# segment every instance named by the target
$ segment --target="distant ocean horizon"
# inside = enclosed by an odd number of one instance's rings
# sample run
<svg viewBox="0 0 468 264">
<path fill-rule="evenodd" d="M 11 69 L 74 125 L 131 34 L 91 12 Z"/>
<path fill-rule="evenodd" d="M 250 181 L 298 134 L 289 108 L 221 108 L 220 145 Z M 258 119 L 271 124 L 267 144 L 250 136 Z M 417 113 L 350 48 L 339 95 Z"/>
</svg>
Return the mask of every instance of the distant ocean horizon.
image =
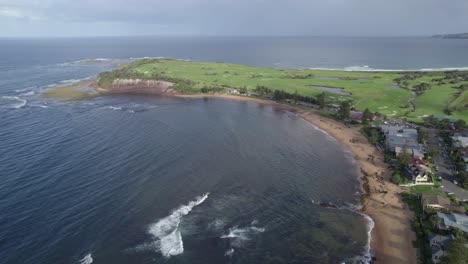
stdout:
<svg viewBox="0 0 468 264">
<path fill-rule="evenodd" d="M 442 39 L 427 37 L 286 37 L 252 37 L 248 36 L 240 37 L 204 37 L 176 36 L 170 37 L 144 36 L 118 37 L 68 37 L 46 38 L 0 38 L 0 46 L 1 52 L 9 55 L 0 62 L 0 67 L 10 64 L 9 57 L 22 58 L 14 64 L 22 61 L 27 65 L 45 63 L 58 63 L 97 58 L 114 59 L 122 59 L 152 57 L 161 57 L 173 59 L 182 59 L 198 61 L 211 61 L 242 64 L 254 66 L 282 68 L 300 68 L 341 70 L 374 71 L 390 70 L 395 71 L 418 70 L 468 70 L 468 39 Z M 25 58 L 22 54 L 25 49 L 31 50 L 34 56 Z"/>
</svg>

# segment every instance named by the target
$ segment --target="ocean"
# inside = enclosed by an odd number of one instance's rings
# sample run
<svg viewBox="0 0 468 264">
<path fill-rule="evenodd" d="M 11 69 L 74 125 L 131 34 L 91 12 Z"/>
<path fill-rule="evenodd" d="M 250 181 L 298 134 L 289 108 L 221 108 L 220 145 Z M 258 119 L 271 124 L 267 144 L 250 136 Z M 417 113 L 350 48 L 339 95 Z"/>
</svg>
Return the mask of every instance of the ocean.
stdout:
<svg viewBox="0 0 468 264">
<path fill-rule="evenodd" d="M 361 190 L 358 169 L 348 153 L 332 138 L 304 121 L 293 112 L 269 105 L 219 99 L 186 99 L 152 96 L 107 96 L 83 101 L 69 102 L 42 98 L 41 93 L 54 87 L 78 82 L 139 57 L 158 57 L 239 63 L 257 66 L 292 68 L 385 69 L 463 68 L 468 60 L 468 41 L 414 38 L 166 38 L 149 37 L 122 38 L 46 39 L 0 39 L 0 263 L 113 263 L 360 263 L 368 261 L 370 221 L 359 212 Z M 324 203 L 335 206 L 322 207 Z"/>
</svg>

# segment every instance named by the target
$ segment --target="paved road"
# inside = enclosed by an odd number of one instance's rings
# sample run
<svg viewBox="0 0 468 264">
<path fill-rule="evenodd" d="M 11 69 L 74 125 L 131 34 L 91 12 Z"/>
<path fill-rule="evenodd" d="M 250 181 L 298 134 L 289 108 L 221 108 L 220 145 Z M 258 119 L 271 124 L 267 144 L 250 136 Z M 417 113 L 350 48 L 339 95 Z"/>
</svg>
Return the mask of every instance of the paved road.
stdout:
<svg viewBox="0 0 468 264">
<path fill-rule="evenodd" d="M 468 201 L 468 192 L 462 188 L 452 183 L 455 179 L 455 171 L 449 159 L 444 143 L 439 141 L 438 130 L 434 129 L 429 129 L 429 136 L 427 142 L 429 147 L 436 148 L 440 150 L 440 154 L 434 157 L 433 158 L 434 163 L 439 169 L 437 175 L 442 177 L 441 186 L 443 186 L 442 190 L 447 193 L 449 192 L 454 193 L 457 198 L 464 201 Z"/>
</svg>

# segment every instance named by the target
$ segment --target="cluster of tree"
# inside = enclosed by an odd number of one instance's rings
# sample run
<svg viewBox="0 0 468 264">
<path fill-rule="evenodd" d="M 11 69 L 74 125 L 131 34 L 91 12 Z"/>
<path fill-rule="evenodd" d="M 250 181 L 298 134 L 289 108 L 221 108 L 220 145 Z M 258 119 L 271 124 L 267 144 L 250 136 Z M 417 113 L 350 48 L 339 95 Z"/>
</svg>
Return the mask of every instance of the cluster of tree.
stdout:
<svg viewBox="0 0 468 264">
<path fill-rule="evenodd" d="M 422 144 L 428 139 L 429 133 L 428 129 L 423 127 L 419 127 L 417 128 L 418 134 L 418 143 Z"/>
<path fill-rule="evenodd" d="M 463 119 L 459 119 L 454 122 L 449 119 L 445 118 L 446 119 L 438 119 L 431 115 L 431 116 L 426 117 L 424 118 L 424 122 L 426 126 L 433 127 L 437 128 L 441 130 L 449 130 L 453 128 L 458 129 L 462 129 L 467 128 L 466 123 Z"/>
<path fill-rule="evenodd" d="M 406 73 L 400 74 L 400 77 L 394 79 L 394 82 L 401 86 L 408 86 L 409 82 L 408 81 L 414 80 L 421 77 L 426 73 L 423 72 L 404 72 Z"/>
<path fill-rule="evenodd" d="M 273 92 L 273 90 L 265 86 L 259 85 L 258 84 L 254 90 L 254 92 L 255 92 L 261 96 L 267 96 L 272 94 Z"/>
<path fill-rule="evenodd" d="M 445 74 L 445 79 L 448 80 L 466 81 L 468 81 L 468 71 L 446 71 Z"/>
<path fill-rule="evenodd" d="M 261 96 L 272 96 L 274 100 L 282 101 L 287 99 L 292 100 L 295 102 L 303 102 L 313 104 L 317 104 L 317 102 L 316 98 L 307 96 L 299 95 L 297 91 L 297 90 L 293 93 L 289 93 L 283 90 L 273 90 L 265 86 L 259 85 L 258 84 L 254 90 L 254 92 L 260 95 Z"/>
<path fill-rule="evenodd" d="M 310 73 L 308 74 L 290 74 L 283 76 L 283 78 L 288 79 L 310 79 L 314 78 L 314 75 Z"/>
<path fill-rule="evenodd" d="M 397 157 L 397 163 L 398 169 L 402 172 L 409 163 L 411 160 L 412 156 L 410 152 L 408 151 L 408 147 L 405 145 L 404 145 L 401 152 Z"/>
<path fill-rule="evenodd" d="M 226 89 L 222 87 L 212 86 L 214 87 L 206 86 L 205 86 L 200 89 L 200 91 L 203 93 L 217 93 L 221 92 L 225 90 Z"/>
<path fill-rule="evenodd" d="M 459 86 L 458 89 L 463 92 L 464 91 L 468 90 L 468 84 L 463 84 Z"/>
<path fill-rule="evenodd" d="M 363 113 L 362 116 L 361 120 L 362 124 L 367 125 L 372 121 L 373 115 L 369 109 L 367 108 L 366 108 Z"/>
<path fill-rule="evenodd" d="M 468 251 L 467 247 L 468 241 L 464 235 L 465 234 L 457 234 L 456 239 L 450 242 L 447 248 L 447 254 L 441 258 L 441 263 L 444 264 L 467 264 L 468 262 Z"/>
<path fill-rule="evenodd" d="M 370 126 L 365 126 L 363 129 L 363 131 L 370 143 L 375 144 L 383 139 L 381 135 L 377 129 L 376 128 L 368 127 Z"/>
<path fill-rule="evenodd" d="M 195 84 L 195 82 L 188 80 L 179 79 L 177 80 L 165 80 L 166 81 L 170 81 L 176 83 L 176 84 L 174 87 L 174 89 L 181 93 L 188 93 L 193 91 L 193 88 Z M 163 80 L 165 79 L 157 79 L 159 80 Z"/>
<path fill-rule="evenodd" d="M 341 102 L 338 111 L 338 118 L 341 118 L 339 119 L 344 120 L 349 119 L 350 115 L 351 109 L 352 106 L 350 101 L 346 100 Z"/>
<path fill-rule="evenodd" d="M 422 94 L 427 90 L 431 88 L 431 85 L 427 83 L 421 83 L 414 85 L 413 88 L 417 95 L 421 95 Z"/>
</svg>

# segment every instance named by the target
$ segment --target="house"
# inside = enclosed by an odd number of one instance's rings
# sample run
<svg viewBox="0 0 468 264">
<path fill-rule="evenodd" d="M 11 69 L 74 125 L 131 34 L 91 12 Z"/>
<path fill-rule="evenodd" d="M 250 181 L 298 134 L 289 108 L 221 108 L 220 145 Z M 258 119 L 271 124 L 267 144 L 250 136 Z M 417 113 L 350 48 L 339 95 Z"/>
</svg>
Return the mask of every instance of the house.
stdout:
<svg viewBox="0 0 468 264">
<path fill-rule="evenodd" d="M 440 258 L 446 255 L 446 251 L 448 247 L 450 242 L 456 238 L 452 235 L 448 236 L 446 236 L 435 234 L 429 234 L 429 241 L 431 248 L 432 258 L 432 262 L 436 264 L 440 262 Z"/>
<path fill-rule="evenodd" d="M 412 157 L 412 158 L 409 163 L 411 165 L 425 165 L 428 163 L 423 159 L 415 157 Z"/>
<path fill-rule="evenodd" d="M 405 169 L 404 175 L 409 179 L 413 181 L 415 185 L 416 184 L 428 184 L 432 183 L 432 178 L 430 175 L 432 172 L 430 168 L 424 165 L 411 165 Z"/>
<path fill-rule="evenodd" d="M 448 210 L 451 204 L 450 199 L 437 195 L 429 194 L 422 194 L 421 199 L 422 205 L 424 210 L 426 211 L 427 209 L 439 211 L 444 210 Z"/>
<path fill-rule="evenodd" d="M 451 228 L 457 228 L 461 230 L 466 233 L 468 233 L 468 216 L 460 214 L 456 214 L 456 213 L 452 214 L 438 213 L 437 214 L 441 221 L 440 222 L 438 226 L 438 228 L 443 230 L 447 230 Z"/>
<path fill-rule="evenodd" d="M 350 119 L 357 122 L 361 123 L 362 122 L 363 114 L 365 113 L 358 111 L 351 111 L 350 114 Z M 376 119 L 376 116 L 373 114 L 371 112 L 369 117 L 370 121 L 372 121 Z"/>
<path fill-rule="evenodd" d="M 450 199 L 438 195 L 430 194 L 422 194 L 421 197 L 421 201 L 424 212 L 425 211 L 429 210 L 430 211 L 442 211 L 449 212 L 447 211 L 454 212 L 464 214 L 466 210 L 463 208 L 465 207 L 452 205 Z"/>
<path fill-rule="evenodd" d="M 419 158 L 423 158 L 425 152 L 423 146 L 418 143 L 418 133 L 416 129 L 411 128 L 407 128 L 400 126 L 386 125 L 382 125 L 379 127 L 385 138 L 386 146 L 389 150 L 394 151 L 397 155 L 401 152 L 404 145 L 412 155 Z"/>
<path fill-rule="evenodd" d="M 455 146 L 461 148 L 467 148 L 468 146 L 468 134 L 460 133 L 456 133 L 452 138 L 453 141 Z"/>
</svg>

